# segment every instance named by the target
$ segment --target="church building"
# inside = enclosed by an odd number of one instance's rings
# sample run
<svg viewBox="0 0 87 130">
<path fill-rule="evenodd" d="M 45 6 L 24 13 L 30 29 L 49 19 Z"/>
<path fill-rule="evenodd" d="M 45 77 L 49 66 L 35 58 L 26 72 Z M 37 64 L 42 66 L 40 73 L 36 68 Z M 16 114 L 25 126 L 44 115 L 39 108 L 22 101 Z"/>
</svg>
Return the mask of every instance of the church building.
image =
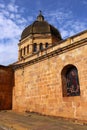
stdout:
<svg viewBox="0 0 87 130">
<path fill-rule="evenodd" d="M 56 28 L 52 25 L 47 22 L 41 12 L 40 12 L 35 21 L 30 25 L 25 28 L 22 33 L 18 45 L 18 61 L 7 66 L 0 65 L 0 110 L 8 110 L 12 109 L 13 111 L 22 112 L 34 112 L 39 113 L 43 115 L 47 115 L 73 119 L 80 120 L 86 122 L 87 122 L 87 30 L 84 31 L 68 38 L 67 39 L 63 39 L 58 29 Z"/>
</svg>

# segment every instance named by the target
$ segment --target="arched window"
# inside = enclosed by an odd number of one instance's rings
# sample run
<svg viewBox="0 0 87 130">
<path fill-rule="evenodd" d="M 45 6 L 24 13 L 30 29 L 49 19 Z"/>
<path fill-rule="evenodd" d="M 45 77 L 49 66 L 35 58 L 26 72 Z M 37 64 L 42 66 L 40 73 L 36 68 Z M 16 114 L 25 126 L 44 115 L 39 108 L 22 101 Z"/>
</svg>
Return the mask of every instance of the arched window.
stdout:
<svg viewBox="0 0 87 130">
<path fill-rule="evenodd" d="M 43 50 L 43 45 L 44 44 L 40 43 L 39 48 L 41 50 Z"/>
<path fill-rule="evenodd" d="M 33 52 L 37 52 L 37 44 L 35 42 L 33 45 Z"/>
<path fill-rule="evenodd" d="M 78 71 L 76 67 L 72 65 L 68 65 L 67 67 L 66 65 L 62 71 L 62 84 L 63 92 L 63 96 L 79 96 L 80 94 L 80 88 L 78 75 Z"/>
<path fill-rule="evenodd" d="M 29 45 L 27 45 L 27 53 L 29 53 Z"/>
<path fill-rule="evenodd" d="M 47 42 L 45 45 L 45 48 L 48 48 L 49 44 Z"/>
</svg>

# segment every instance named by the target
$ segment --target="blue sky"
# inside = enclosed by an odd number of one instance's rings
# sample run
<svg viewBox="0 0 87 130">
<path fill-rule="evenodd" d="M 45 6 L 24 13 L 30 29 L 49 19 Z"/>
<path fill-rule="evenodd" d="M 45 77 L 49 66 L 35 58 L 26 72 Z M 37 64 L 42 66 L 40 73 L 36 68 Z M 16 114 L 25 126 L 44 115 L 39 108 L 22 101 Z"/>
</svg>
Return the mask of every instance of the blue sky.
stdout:
<svg viewBox="0 0 87 130">
<path fill-rule="evenodd" d="M 0 64 L 5 65 L 7 65 L 16 61 L 17 61 L 18 53 L 18 45 L 17 45 L 20 39 L 21 34 L 24 28 L 33 22 L 36 18 L 39 13 L 39 9 L 40 11 L 41 9 L 46 21 L 55 26 L 60 32 L 63 38 L 64 39 L 71 36 L 76 34 L 87 29 L 87 0 L 0 0 Z"/>
</svg>

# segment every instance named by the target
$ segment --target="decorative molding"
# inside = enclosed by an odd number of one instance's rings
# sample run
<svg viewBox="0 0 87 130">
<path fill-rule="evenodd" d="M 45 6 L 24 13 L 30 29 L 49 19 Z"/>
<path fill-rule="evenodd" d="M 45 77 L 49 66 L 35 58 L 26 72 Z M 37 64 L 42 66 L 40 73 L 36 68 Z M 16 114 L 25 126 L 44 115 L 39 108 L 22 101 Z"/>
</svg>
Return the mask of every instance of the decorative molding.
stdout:
<svg viewBox="0 0 87 130">
<path fill-rule="evenodd" d="M 31 60 L 27 62 L 19 64 L 13 65 L 13 68 L 14 70 L 22 68 L 22 67 L 31 65 L 41 61 L 52 57 L 56 55 L 59 55 L 68 51 L 70 51 L 74 49 L 78 48 L 82 46 L 87 45 L 87 38 L 83 39 L 77 42 L 75 42 L 66 46 L 60 48 L 47 53 L 47 49 L 42 52 L 46 52 L 42 55 L 40 57 L 38 53 L 38 55 L 38 57 Z M 54 46 L 49 47 L 51 48 Z M 35 54 L 36 56 L 37 54 L 37 53 Z M 58 47 L 58 44 L 57 45 Z"/>
</svg>

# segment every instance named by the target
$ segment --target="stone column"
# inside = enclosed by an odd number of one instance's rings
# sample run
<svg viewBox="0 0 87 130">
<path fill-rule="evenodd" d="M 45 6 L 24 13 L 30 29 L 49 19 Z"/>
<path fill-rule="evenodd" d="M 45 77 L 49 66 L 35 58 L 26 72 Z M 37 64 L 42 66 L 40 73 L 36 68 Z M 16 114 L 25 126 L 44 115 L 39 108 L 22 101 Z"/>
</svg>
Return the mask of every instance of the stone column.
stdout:
<svg viewBox="0 0 87 130">
<path fill-rule="evenodd" d="M 33 52 L 33 45 L 31 43 L 29 46 L 29 54 L 30 56 Z"/>
<path fill-rule="evenodd" d="M 20 50 L 18 50 L 18 60 L 20 60 Z"/>
</svg>

